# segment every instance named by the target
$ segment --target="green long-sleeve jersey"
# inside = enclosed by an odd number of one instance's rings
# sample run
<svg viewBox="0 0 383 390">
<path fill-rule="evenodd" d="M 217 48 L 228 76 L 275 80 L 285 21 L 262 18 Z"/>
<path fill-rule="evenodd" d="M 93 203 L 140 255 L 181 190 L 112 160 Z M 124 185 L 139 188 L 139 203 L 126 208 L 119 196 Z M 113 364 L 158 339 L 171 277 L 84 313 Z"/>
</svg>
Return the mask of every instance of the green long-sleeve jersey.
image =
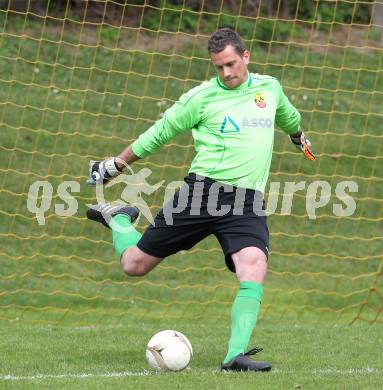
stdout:
<svg viewBox="0 0 383 390">
<path fill-rule="evenodd" d="M 165 112 L 164 116 L 138 138 L 132 145 L 133 153 L 141 158 L 150 154 L 177 135 L 191 128 L 193 136 L 196 153 L 189 171 L 226 184 L 264 191 L 269 174 L 274 140 L 274 126 L 276 125 L 289 135 L 300 130 L 300 114 L 289 101 L 277 79 L 269 76 L 249 73 L 248 80 L 233 90 L 226 88 L 217 77 L 205 82 L 183 94 L 177 102 Z"/>
</svg>

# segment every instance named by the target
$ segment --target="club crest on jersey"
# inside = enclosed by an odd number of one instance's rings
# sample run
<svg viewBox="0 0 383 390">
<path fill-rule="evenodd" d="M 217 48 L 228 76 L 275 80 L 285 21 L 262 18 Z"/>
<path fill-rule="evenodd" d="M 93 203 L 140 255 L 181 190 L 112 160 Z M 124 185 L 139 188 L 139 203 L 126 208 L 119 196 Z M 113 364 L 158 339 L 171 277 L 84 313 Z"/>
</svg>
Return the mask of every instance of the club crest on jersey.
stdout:
<svg viewBox="0 0 383 390">
<path fill-rule="evenodd" d="M 260 108 L 264 108 L 266 107 L 266 103 L 265 98 L 263 94 L 256 94 L 255 98 L 255 102 L 258 107 Z"/>
</svg>

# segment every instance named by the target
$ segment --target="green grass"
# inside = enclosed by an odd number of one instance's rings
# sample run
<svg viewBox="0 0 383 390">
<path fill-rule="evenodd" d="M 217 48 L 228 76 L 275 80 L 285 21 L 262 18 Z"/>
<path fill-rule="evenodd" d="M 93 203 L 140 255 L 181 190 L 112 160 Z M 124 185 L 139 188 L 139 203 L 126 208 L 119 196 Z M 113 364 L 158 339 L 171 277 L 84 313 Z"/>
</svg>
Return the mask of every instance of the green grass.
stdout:
<svg viewBox="0 0 383 390">
<path fill-rule="evenodd" d="M 2 324 L 0 328 L 0 348 L 3 359 L 0 370 L 0 387 L 5 388 L 90 388 L 164 388 L 245 389 L 255 386 L 264 389 L 319 389 L 377 389 L 381 387 L 383 367 L 379 345 L 383 342 L 381 330 L 376 326 L 334 326 L 313 327 L 305 325 L 269 325 L 263 321 L 259 324 L 254 341 L 265 348 L 258 358 L 273 362 L 274 368 L 270 373 L 220 373 L 219 368 L 220 362 L 225 353 L 225 345 L 222 340 L 226 338 L 229 331 L 227 324 L 219 324 L 219 332 L 213 330 L 218 324 L 213 322 L 175 322 L 163 320 L 138 322 L 126 321 L 118 326 L 95 326 L 86 328 L 55 326 L 28 326 L 24 324 Z M 159 330 L 174 327 L 188 334 L 194 349 L 194 358 L 189 370 L 179 373 L 157 373 L 149 368 L 145 359 L 145 346 L 150 336 Z M 4 379 L 7 375 L 14 379 Z"/>
<path fill-rule="evenodd" d="M 349 47 L 321 51 L 310 46 L 250 42 L 253 60 L 249 70 L 280 77 L 287 94 L 302 114 L 304 123 L 319 159 L 312 165 L 294 151 L 281 131 L 277 131 L 270 181 L 282 181 L 276 214 L 270 217 L 271 251 L 265 295 L 254 342 L 265 347 L 264 358 L 274 362 L 275 370 L 268 375 L 223 375 L 216 370 L 225 352 L 231 304 L 237 289 L 236 279 L 224 267 L 221 251 L 215 239 L 209 238 L 190 251 L 174 255 L 143 279 L 126 278 L 121 272 L 111 243 L 110 232 L 88 223 L 84 217 L 87 203 L 95 202 L 94 189 L 86 186 L 88 160 L 116 154 L 156 120 L 183 92 L 214 74 L 205 51 L 206 38 L 197 41 L 183 37 L 175 50 L 171 36 L 147 32 L 138 40 L 137 31 L 87 27 L 82 30 L 74 25 L 46 24 L 27 18 L 6 18 L 2 11 L 0 18 L 3 33 L 0 37 L 0 200 L 1 318 L 0 375 L 28 377 L 40 374 L 48 377 L 39 379 L 1 380 L 0 386 L 77 387 L 142 387 L 245 388 L 259 384 L 259 388 L 379 388 L 382 370 L 378 348 L 382 321 L 382 213 L 380 169 L 382 157 L 381 110 L 383 102 L 382 51 L 375 49 L 358 52 Z M 164 328 L 176 328 L 188 335 L 196 349 L 191 371 L 179 374 L 149 374 L 144 376 L 106 377 L 107 373 L 142 373 L 147 367 L 144 358 L 144 347 L 152 334 Z M 148 182 L 182 180 L 194 155 L 190 133 L 185 133 L 154 155 L 135 165 L 137 171 L 146 166 L 153 171 Z M 44 225 L 38 225 L 34 215 L 27 210 L 28 189 L 35 180 L 48 180 L 53 186 L 53 197 Z M 305 196 L 308 185 L 315 180 L 326 180 L 331 184 L 332 194 L 329 204 L 318 211 L 316 220 L 307 218 Z M 354 180 L 359 188 L 354 197 L 357 204 L 356 213 L 350 217 L 335 218 L 332 211 L 333 205 L 340 202 L 335 195 L 335 188 L 340 180 Z M 54 206 L 63 202 L 56 194 L 62 180 L 80 181 L 80 192 L 73 194 L 79 206 L 78 213 L 69 217 L 59 217 Z M 294 195 L 292 216 L 280 215 L 284 186 L 287 181 L 306 181 L 305 190 Z M 146 198 L 154 214 L 162 204 L 164 192 L 163 188 Z M 107 200 L 119 199 L 122 188 L 116 185 L 106 193 Z M 75 377 L 83 373 L 93 375 L 85 378 Z M 143 230 L 147 223 L 143 220 L 138 227 Z"/>
</svg>

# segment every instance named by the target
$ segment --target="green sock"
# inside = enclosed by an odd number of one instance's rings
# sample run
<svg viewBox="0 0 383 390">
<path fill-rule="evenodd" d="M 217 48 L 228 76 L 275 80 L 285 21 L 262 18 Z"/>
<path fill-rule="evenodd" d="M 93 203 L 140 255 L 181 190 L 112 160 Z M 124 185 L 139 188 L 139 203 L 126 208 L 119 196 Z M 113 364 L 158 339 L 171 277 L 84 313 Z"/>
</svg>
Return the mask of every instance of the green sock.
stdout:
<svg viewBox="0 0 383 390">
<path fill-rule="evenodd" d="M 263 286 L 256 282 L 240 282 L 240 288 L 232 307 L 231 316 L 231 336 L 229 342 L 229 346 L 227 355 L 224 361 L 225 364 L 241 353 L 244 353 L 248 346 L 249 341 L 256 324 L 258 314 L 263 294 Z"/>
<path fill-rule="evenodd" d="M 118 214 L 112 218 L 113 223 L 111 225 L 113 239 L 113 243 L 116 251 L 120 258 L 125 250 L 136 245 L 142 236 L 139 232 L 135 230 L 131 222 L 130 217 L 124 214 Z"/>
</svg>

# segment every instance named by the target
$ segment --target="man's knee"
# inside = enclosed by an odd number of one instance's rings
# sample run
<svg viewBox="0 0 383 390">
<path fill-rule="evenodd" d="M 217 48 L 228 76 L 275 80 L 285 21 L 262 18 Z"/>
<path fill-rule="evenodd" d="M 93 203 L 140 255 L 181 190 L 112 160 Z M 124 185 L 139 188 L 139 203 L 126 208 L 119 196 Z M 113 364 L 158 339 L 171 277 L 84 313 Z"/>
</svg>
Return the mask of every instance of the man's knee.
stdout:
<svg viewBox="0 0 383 390">
<path fill-rule="evenodd" d="M 236 268 L 236 275 L 240 281 L 255 281 L 263 283 L 267 270 L 267 258 L 265 254 L 258 248 L 254 247 L 249 247 L 243 249 L 232 255 L 233 260 Z"/>
<path fill-rule="evenodd" d="M 125 273 L 129 276 L 142 276 L 146 275 L 149 271 L 142 267 L 138 264 L 135 262 L 133 263 L 128 261 L 124 261 L 124 258 L 122 261 L 122 268 L 124 272 Z"/>
<path fill-rule="evenodd" d="M 144 262 L 140 260 L 138 256 L 134 254 L 134 252 L 130 250 L 126 250 L 123 254 L 121 258 L 121 262 L 122 268 L 124 272 L 125 273 L 130 276 L 143 276 L 148 273 L 149 270 L 146 269 Z"/>
<path fill-rule="evenodd" d="M 121 262 L 122 268 L 125 273 L 130 276 L 143 276 L 150 272 L 150 271 L 162 260 L 146 254 L 136 247 L 125 250 L 121 258 Z"/>
</svg>

